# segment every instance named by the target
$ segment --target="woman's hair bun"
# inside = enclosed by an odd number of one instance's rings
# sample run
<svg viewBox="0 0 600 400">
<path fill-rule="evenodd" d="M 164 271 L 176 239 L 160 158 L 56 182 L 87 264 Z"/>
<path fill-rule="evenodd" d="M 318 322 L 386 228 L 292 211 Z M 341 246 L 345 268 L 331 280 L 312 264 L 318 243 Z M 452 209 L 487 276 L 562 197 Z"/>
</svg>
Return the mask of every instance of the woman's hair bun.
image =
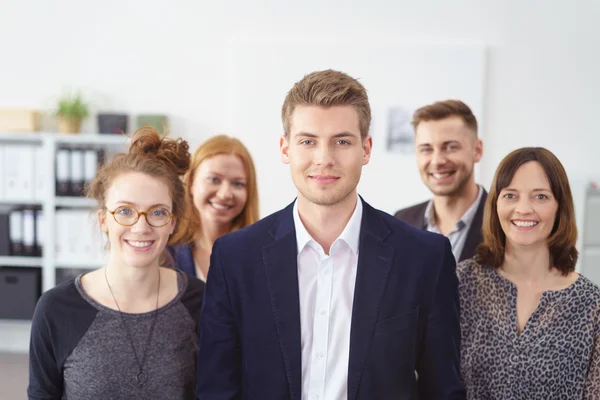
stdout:
<svg viewBox="0 0 600 400">
<path fill-rule="evenodd" d="M 136 154 L 155 158 L 166 163 L 174 169 L 178 175 L 182 175 L 190 168 L 191 157 L 188 142 L 180 138 L 175 139 L 165 136 L 161 136 L 154 127 L 141 127 L 131 136 L 131 144 L 129 150 L 129 154 Z"/>
</svg>

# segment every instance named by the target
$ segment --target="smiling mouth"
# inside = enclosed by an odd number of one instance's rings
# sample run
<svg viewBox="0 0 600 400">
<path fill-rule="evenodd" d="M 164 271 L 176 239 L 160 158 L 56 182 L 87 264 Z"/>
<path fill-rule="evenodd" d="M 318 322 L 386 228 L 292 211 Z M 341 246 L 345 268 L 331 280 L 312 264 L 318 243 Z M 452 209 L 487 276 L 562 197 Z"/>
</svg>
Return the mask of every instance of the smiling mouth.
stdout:
<svg viewBox="0 0 600 400">
<path fill-rule="evenodd" d="M 526 221 L 516 220 L 512 220 L 511 223 L 515 226 L 521 228 L 531 228 L 537 225 L 540 222 L 534 221 Z"/>
<path fill-rule="evenodd" d="M 439 180 L 447 178 L 455 174 L 455 171 L 448 171 L 450 172 L 436 173 L 430 173 L 430 177 L 431 176 L 437 180 Z"/>
<path fill-rule="evenodd" d="M 214 203 L 210 202 L 209 204 L 215 209 L 219 211 L 225 211 L 230 209 L 233 208 L 233 205 L 227 205 L 218 203 Z"/>
<path fill-rule="evenodd" d="M 215 203 L 210 201 L 208 203 L 213 210 L 217 213 L 220 214 L 225 214 L 235 206 L 232 204 Z"/>
<path fill-rule="evenodd" d="M 140 250 L 144 250 L 150 248 L 154 243 L 154 241 L 139 241 L 129 240 L 125 240 L 125 241 L 128 245 L 132 247 Z"/>
</svg>

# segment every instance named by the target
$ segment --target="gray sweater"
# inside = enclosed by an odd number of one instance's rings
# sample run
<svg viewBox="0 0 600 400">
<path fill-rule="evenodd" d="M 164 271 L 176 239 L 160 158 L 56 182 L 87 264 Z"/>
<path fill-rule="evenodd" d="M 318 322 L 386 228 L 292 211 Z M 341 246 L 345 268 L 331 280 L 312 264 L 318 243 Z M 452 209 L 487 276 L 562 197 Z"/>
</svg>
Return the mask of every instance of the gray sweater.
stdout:
<svg viewBox="0 0 600 400">
<path fill-rule="evenodd" d="M 96 302 L 85 293 L 80 282 L 81 276 L 48 291 L 40 298 L 33 318 L 30 349 L 30 379 L 27 397 L 32 400 L 69 399 L 194 399 L 196 362 L 198 348 L 197 327 L 204 287 L 202 282 L 179 271 L 178 279 L 179 293 L 173 300 L 158 310 L 155 329 L 147 352 L 144 369 L 148 376 L 147 382 L 139 387 L 137 383 L 138 366 L 127 335 L 123 328 L 119 313 Z M 137 354 L 141 362 L 154 312 L 138 314 L 125 314 L 125 320 L 131 334 Z"/>
</svg>

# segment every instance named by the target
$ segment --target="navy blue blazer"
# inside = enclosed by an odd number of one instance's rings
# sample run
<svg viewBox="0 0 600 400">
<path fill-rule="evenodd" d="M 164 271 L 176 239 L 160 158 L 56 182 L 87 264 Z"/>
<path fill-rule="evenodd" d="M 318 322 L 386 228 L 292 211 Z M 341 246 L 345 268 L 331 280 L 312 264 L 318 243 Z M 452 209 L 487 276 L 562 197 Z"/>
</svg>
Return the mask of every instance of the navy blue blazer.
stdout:
<svg viewBox="0 0 600 400">
<path fill-rule="evenodd" d="M 192 276 L 197 277 L 194 259 L 193 257 L 192 248 L 190 244 L 186 244 L 182 245 L 178 245 L 170 246 L 167 248 L 173 259 L 175 267 Z"/>
<path fill-rule="evenodd" d="M 446 399 L 467 399 L 460 377 L 460 340 L 458 283 L 455 271 L 456 265 L 449 241 L 444 236 L 416 229 L 386 213 L 374 209 L 361 199 L 364 205 L 359 243 L 359 255 L 351 324 L 348 375 L 348 400 L 366 400 L 409 399 L 416 389 L 421 400 Z M 199 326 L 199 355 L 197 369 L 197 397 L 202 400 L 246 399 L 261 400 L 301 399 L 301 338 L 297 265 L 297 247 L 292 205 L 250 226 L 219 238 L 213 247 L 208 278 Z M 420 378 L 416 383 L 415 370 Z"/>
</svg>

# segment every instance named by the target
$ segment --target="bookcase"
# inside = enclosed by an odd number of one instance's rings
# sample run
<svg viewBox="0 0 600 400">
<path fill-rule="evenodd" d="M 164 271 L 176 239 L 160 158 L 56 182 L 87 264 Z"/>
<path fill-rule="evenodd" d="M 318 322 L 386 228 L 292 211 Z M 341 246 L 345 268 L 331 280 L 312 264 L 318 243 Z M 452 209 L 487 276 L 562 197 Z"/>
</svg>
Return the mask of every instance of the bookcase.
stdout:
<svg viewBox="0 0 600 400">
<path fill-rule="evenodd" d="M 0 280 L 4 279 L 3 271 L 36 271 L 39 283 L 38 294 L 54 287 L 61 278 L 72 276 L 83 270 L 99 268 L 104 264 L 106 253 L 103 249 L 105 240 L 99 230 L 92 211 L 96 202 L 81 196 L 57 196 L 57 153 L 64 149 L 93 149 L 108 157 L 115 152 L 127 150 L 128 137 L 124 135 L 93 134 L 62 135 L 54 133 L 0 133 L 0 208 L 7 210 L 24 208 L 38 212 L 43 216 L 35 225 L 36 234 L 40 239 L 39 249 L 31 256 L 0 255 Z M 0 318 L 0 351 L 27 351 L 31 324 L 30 320 Z M 18 308 L 22 299 L 3 299 L 4 307 Z M 71 236 L 67 240 L 68 247 L 61 244 L 61 235 L 67 230 Z M 20 190 L 24 188 L 29 195 L 20 196 Z M 86 248 L 93 256 L 86 255 L 80 248 Z M 23 176 L 33 177 L 33 181 L 27 183 Z M 19 155 L 15 154 L 18 149 L 25 150 Z M 92 238 L 85 243 L 77 241 Z M 11 187 L 6 183 L 12 178 Z M 27 294 L 19 293 L 19 298 Z M 24 299 L 34 301 L 38 299 Z"/>
<path fill-rule="evenodd" d="M 585 193 L 584 208 L 584 217 L 581 241 L 580 260 L 582 274 L 600 286 L 600 187 L 595 184 L 589 184 Z"/>
</svg>

